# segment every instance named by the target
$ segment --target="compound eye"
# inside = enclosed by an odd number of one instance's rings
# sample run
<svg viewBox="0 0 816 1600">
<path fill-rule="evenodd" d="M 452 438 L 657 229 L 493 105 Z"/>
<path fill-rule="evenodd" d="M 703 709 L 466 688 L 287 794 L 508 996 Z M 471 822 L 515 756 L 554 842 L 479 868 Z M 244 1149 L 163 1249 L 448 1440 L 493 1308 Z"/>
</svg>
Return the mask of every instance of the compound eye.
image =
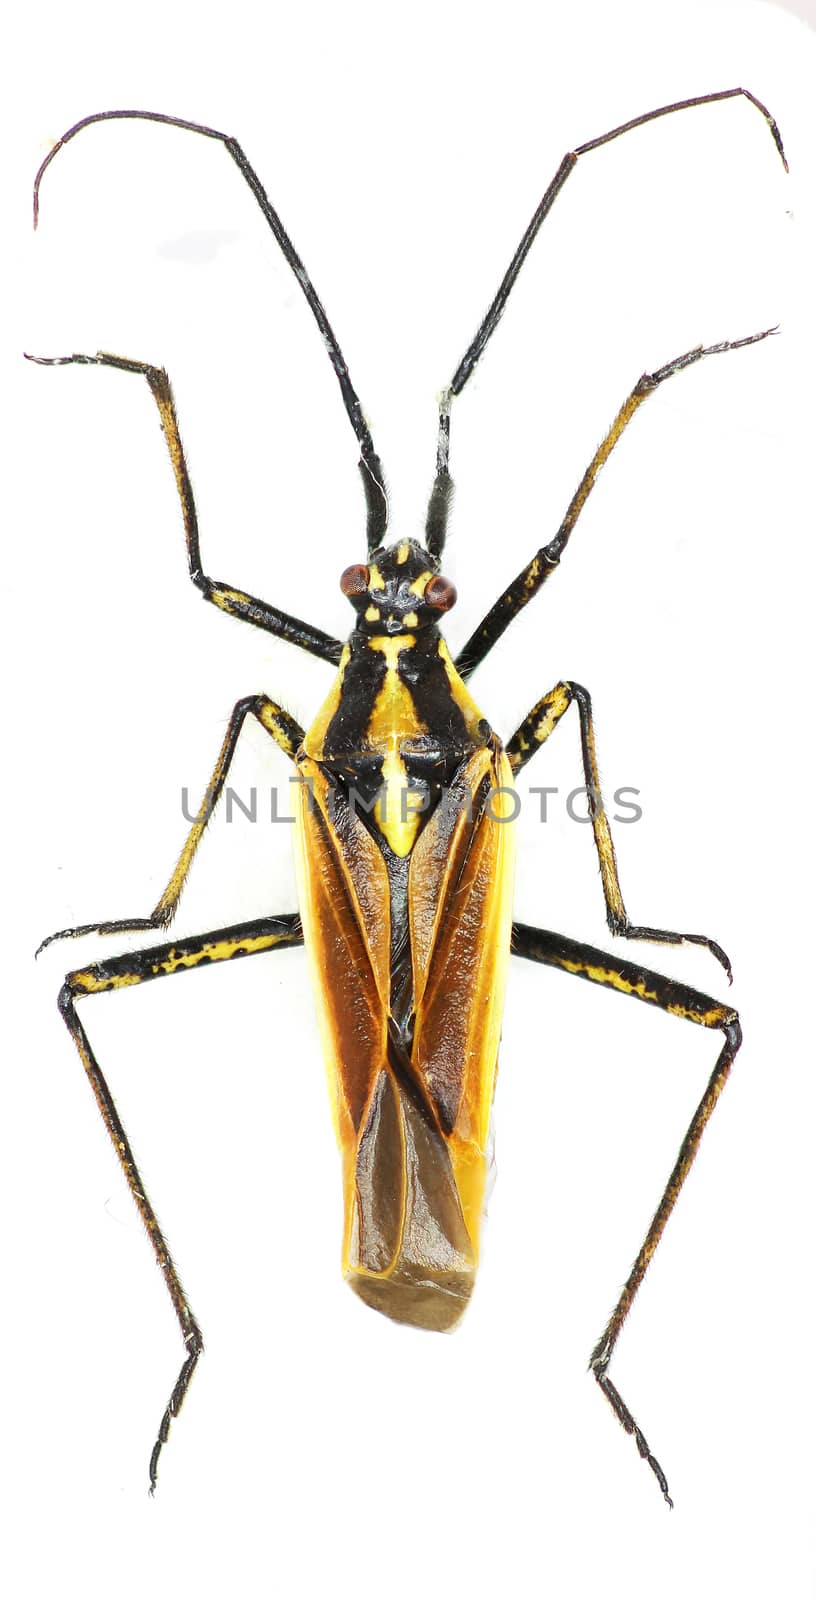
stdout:
<svg viewBox="0 0 816 1600">
<path fill-rule="evenodd" d="M 440 612 L 447 612 L 455 605 L 457 597 L 457 592 L 453 583 L 441 576 L 436 576 L 428 583 L 423 596 L 424 602 Z"/>
<path fill-rule="evenodd" d="M 340 587 L 342 592 L 346 597 L 351 598 L 361 595 L 368 590 L 369 582 L 369 570 L 367 566 L 360 564 L 355 564 L 345 569 L 340 578 Z"/>
</svg>

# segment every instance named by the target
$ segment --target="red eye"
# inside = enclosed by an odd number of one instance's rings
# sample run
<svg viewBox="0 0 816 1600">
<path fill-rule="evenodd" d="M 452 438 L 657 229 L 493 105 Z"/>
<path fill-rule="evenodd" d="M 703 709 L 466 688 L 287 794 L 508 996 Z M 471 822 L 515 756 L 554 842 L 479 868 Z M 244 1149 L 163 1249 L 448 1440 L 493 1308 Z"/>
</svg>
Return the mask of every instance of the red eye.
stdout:
<svg viewBox="0 0 816 1600">
<path fill-rule="evenodd" d="M 448 580 L 441 576 L 436 576 L 428 584 L 424 593 L 424 599 L 425 603 L 442 612 L 448 612 L 456 603 L 457 593 L 455 586 Z"/>
<path fill-rule="evenodd" d="M 369 584 L 369 570 L 367 566 L 357 564 L 348 567 L 342 574 L 340 580 L 340 588 L 345 596 L 351 598 L 362 594 L 367 591 Z"/>
</svg>

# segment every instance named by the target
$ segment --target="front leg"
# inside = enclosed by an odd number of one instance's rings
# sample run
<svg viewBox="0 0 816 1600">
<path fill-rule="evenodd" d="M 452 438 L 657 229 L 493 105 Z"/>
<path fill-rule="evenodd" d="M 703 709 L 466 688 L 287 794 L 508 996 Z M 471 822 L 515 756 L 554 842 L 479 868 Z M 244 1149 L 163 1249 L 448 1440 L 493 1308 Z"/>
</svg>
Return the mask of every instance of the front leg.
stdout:
<svg viewBox="0 0 816 1600">
<path fill-rule="evenodd" d="M 459 652 L 455 664 L 461 676 L 467 679 L 484 659 L 511 622 L 530 601 L 557 568 L 577 521 L 601 470 L 640 406 L 666 380 L 711 355 L 736 350 L 763 340 L 778 330 L 772 328 L 744 338 L 707 347 L 699 346 L 677 357 L 652 373 L 644 373 L 632 389 L 585 472 L 568 508 L 564 519 L 555 537 L 539 550 L 503 593 Z M 436 494 L 438 503 L 447 473 L 446 454 L 438 471 Z M 447 413 L 443 412 L 442 422 L 447 422 Z M 446 438 L 443 427 L 441 437 Z"/>
<path fill-rule="evenodd" d="M 63 357 L 27 357 L 43 366 L 88 365 L 104 366 L 144 376 L 158 408 L 182 510 L 190 578 L 205 598 L 226 613 L 283 639 L 334 665 L 339 661 L 342 644 L 321 630 L 223 582 L 210 578 L 202 568 L 197 512 L 193 491 L 180 433 L 173 395 L 167 372 L 148 363 L 100 352 L 95 355 L 75 354 Z M 369 491 L 369 478 L 363 473 L 370 506 L 374 490 Z"/>
<path fill-rule="evenodd" d="M 506 750 L 513 771 L 516 775 L 549 737 L 571 704 L 575 703 L 579 713 L 581 750 L 590 814 L 606 906 L 607 923 L 612 933 L 629 939 L 642 939 L 657 943 L 676 945 L 687 943 L 705 946 L 722 965 L 730 981 L 732 976 L 730 961 L 721 946 L 709 937 L 700 934 L 682 933 L 632 923 L 624 904 L 611 832 L 603 801 L 596 753 L 590 694 L 584 687 L 572 681 L 563 681 L 537 703 L 507 743 Z"/>
</svg>

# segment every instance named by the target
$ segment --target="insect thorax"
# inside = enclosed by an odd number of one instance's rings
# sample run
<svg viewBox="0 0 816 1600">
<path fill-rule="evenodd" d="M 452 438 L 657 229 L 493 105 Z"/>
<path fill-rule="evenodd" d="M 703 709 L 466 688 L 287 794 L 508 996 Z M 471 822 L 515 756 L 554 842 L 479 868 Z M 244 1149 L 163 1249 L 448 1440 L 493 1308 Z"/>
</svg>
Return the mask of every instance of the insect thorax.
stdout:
<svg viewBox="0 0 816 1600">
<path fill-rule="evenodd" d="M 327 701 L 304 739 L 304 754 L 321 763 L 342 794 L 375 829 L 392 853 L 401 859 L 409 854 L 422 827 L 450 788 L 462 761 L 491 740 L 491 729 L 454 667 L 446 645 L 435 624 L 392 635 L 355 630 L 343 652 L 337 678 Z"/>
</svg>

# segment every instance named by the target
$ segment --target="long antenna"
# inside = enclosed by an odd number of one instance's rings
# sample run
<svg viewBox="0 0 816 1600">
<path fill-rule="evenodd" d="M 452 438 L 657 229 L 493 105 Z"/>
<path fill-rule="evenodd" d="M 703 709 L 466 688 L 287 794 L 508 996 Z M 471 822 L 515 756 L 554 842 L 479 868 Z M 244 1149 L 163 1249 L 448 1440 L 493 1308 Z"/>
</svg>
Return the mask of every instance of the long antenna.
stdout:
<svg viewBox="0 0 816 1600">
<path fill-rule="evenodd" d="M 462 392 L 500 320 L 513 287 L 540 228 L 581 156 L 603 146 L 634 129 L 661 117 L 702 105 L 743 97 L 760 112 L 766 122 L 786 171 L 788 165 L 777 123 L 766 106 L 747 90 L 740 87 L 699 96 L 667 105 L 638 116 L 565 154 L 545 192 L 520 242 L 490 306 L 449 384 L 440 397 L 436 477 L 429 507 L 426 527 L 428 540 L 434 539 L 434 553 L 438 558 L 444 545 L 446 528 L 445 513 L 452 486 L 449 473 L 450 413 L 452 399 Z M 445 497 L 444 486 L 450 486 Z"/>
<path fill-rule="evenodd" d="M 164 114 L 138 110 L 118 110 L 93 114 L 74 124 L 57 142 L 41 164 L 35 179 L 33 195 L 34 228 L 38 225 L 40 188 L 45 172 L 59 151 L 82 130 L 95 123 L 120 120 L 144 120 L 183 129 L 221 142 L 249 187 L 301 289 L 319 329 L 340 387 L 344 405 L 360 447 L 360 464 L 367 509 L 367 540 L 369 553 L 382 543 L 388 520 L 388 502 L 383 470 L 339 344 L 308 273 L 255 171 L 237 140 L 211 127 Z"/>
</svg>

